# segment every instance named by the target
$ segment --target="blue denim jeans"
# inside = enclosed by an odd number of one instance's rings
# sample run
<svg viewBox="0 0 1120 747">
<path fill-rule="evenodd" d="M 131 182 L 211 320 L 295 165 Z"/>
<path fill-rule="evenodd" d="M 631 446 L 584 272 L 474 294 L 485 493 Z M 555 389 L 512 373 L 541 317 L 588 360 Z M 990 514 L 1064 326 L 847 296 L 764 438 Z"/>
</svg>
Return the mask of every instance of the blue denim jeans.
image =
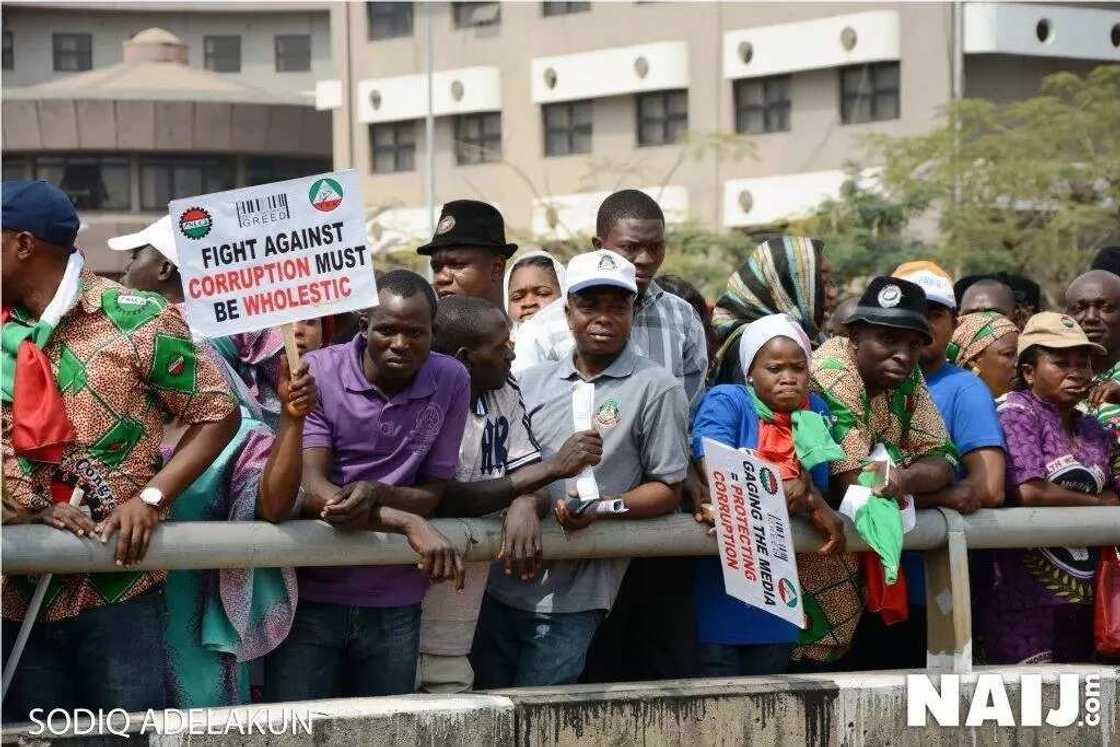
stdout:
<svg viewBox="0 0 1120 747">
<path fill-rule="evenodd" d="M 474 639 L 471 662 L 474 669 L 476 689 L 558 685 L 575 683 L 583 670 L 588 647 L 605 614 L 603 610 L 568 613 L 534 613 L 513 608 L 487 595 L 484 600 Z"/>
<path fill-rule="evenodd" d="M 339 697 L 358 697 L 405 694 L 414 692 L 419 641 L 421 605 L 397 607 L 360 607 L 300 600 L 290 633 L 283 643 L 266 658 L 264 695 L 267 702 L 295 701 Z"/>
<path fill-rule="evenodd" d="M 125 602 L 90 609 L 70 619 L 50 623 L 39 621 L 34 625 L 3 707 L 4 722 L 26 722 L 31 709 L 73 708 L 105 709 L 122 708 L 130 712 L 164 708 L 165 669 L 164 632 L 166 624 L 166 608 L 162 591 L 154 591 Z M 20 628 L 20 623 L 3 621 L 3 658 L 6 662 Z"/>
<path fill-rule="evenodd" d="M 789 667 L 795 643 L 787 643 L 744 645 L 709 644 L 698 644 L 699 668 L 700 677 L 722 677 L 755 676 L 785 673 Z"/>
</svg>

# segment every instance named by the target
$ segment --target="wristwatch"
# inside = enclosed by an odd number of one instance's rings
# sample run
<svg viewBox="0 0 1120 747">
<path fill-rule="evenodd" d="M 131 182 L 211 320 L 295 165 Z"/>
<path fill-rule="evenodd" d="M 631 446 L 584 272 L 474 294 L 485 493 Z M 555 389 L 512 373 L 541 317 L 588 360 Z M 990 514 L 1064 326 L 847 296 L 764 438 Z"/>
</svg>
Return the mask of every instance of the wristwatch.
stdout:
<svg viewBox="0 0 1120 747">
<path fill-rule="evenodd" d="M 164 499 L 164 494 L 160 489 L 153 487 L 145 487 L 140 493 L 140 499 L 146 504 L 156 509 L 160 509 Z"/>
</svg>

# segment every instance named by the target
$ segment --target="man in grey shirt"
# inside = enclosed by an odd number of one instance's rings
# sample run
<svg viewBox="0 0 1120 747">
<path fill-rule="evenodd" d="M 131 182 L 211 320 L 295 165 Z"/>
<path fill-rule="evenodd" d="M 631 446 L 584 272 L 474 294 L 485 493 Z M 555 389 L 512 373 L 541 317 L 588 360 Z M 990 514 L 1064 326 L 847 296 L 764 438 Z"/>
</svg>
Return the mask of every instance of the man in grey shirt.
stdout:
<svg viewBox="0 0 1120 747">
<path fill-rule="evenodd" d="M 681 383 L 663 367 L 637 354 L 628 344 L 637 289 L 634 265 L 612 250 L 601 250 L 574 257 L 569 265 L 566 316 L 576 346 L 570 354 L 527 370 L 521 376 L 523 397 L 537 437 L 546 458 L 574 433 L 573 391 L 578 381 L 594 382 L 593 426 L 602 436 L 603 456 L 594 473 L 600 496 L 622 499 L 628 519 L 650 518 L 675 511 L 688 464 L 687 449 L 688 402 Z M 471 656 L 478 688 L 567 684 L 578 680 L 593 633 L 613 604 L 628 563 L 626 559 L 545 562 L 535 579 L 525 581 L 493 569 Z M 578 515 L 568 509 L 569 486 L 559 481 L 550 487 L 548 499 L 559 522 L 571 532 L 611 516 L 594 512 L 594 507 Z"/>
</svg>

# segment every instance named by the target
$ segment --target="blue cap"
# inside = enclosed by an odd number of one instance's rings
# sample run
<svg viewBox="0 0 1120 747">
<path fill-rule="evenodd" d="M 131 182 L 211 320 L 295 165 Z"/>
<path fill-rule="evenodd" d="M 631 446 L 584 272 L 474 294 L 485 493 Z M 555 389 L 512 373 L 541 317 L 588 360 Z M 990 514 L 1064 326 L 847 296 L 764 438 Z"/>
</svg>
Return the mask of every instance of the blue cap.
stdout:
<svg viewBox="0 0 1120 747">
<path fill-rule="evenodd" d="M 79 228 L 79 217 L 69 197 L 59 188 L 45 181 L 30 181 L 15 180 L 2 182 L 2 213 L 0 224 L 4 230 L 25 231 L 47 243 L 67 248 L 72 247 Z"/>
</svg>

